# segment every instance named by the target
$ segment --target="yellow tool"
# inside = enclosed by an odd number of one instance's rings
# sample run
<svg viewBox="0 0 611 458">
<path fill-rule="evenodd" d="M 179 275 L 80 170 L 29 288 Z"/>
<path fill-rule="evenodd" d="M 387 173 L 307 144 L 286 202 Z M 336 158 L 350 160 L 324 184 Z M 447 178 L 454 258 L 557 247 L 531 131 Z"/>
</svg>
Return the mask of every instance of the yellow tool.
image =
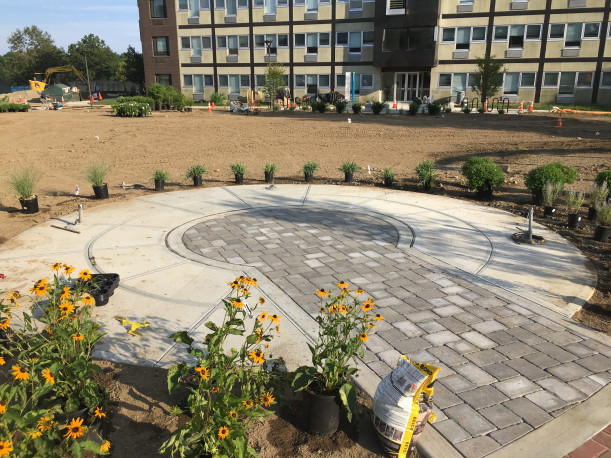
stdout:
<svg viewBox="0 0 611 458">
<path fill-rule="evenodd" d="M 137 329 L 150 326 L 150 325 L 146 320 L 143 322 L 133 322 L 127 321 L 125 318 L 118 316 L 113 317 L 118 320 L 123 326 L 128 325 L 132 326 L 131 327 L 127 334 L 130 334 L 137 337 L 141 337 L 142 333 L 136 332 Z"/>
</svg>

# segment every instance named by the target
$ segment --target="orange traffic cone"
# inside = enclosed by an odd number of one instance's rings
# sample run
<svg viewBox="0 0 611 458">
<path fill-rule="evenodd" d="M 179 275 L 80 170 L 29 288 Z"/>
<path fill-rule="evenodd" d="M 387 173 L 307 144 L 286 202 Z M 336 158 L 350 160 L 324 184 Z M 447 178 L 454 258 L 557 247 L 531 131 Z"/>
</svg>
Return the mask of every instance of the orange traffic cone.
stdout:
<svg viewBox="0 0 611 458">
<path fill-rule="evenodd" d="M 563 125 L 562 115 L 560 114 L 558 118 L 557 117 L 556 127 L 562 127 Z"/>
<path fill-rule="evenodd" d="M 484 109 L 486 113 L 488 110 L 488 99 L 485 99 L 484 105 Z"/>
<path fill-rule="evenodd" d="M 57 103 L 57 100 L 55 96 L 54 101 L 54 103 Z"/>
<path fill-rule="evenodd" d="M 20 94 L 19 98 L 19 102 L 21 105 L 22 102 L 22 98 Z"/>
<path fill-rule="evenodd" d="M 94 99 L 93 94 L 90 94 L 91 103 L 94 103 Z"/>
<path fill-rule="evenodd" d="M 63 104 L 65 104 L 64 98 L 62 95 L 61 102 Z"/>
<path fill-rule="evenodd" d="M 98 91 L 98 100 L 101 100 L 99 101 L 103 100 L 103 98 L 100 91 L 99 93 Z"/>
<path fill-rule="evenodd" d="M 521 114 L 523 113 L 523 99 L 520 103 L 518 110 L 518 113 Z"/>
<path fill-rule="evenodd" d="M 531 113 L 534 111 L 534 102 L 531 100 L 528 108 L 528 112 Z"/>
<path fill-rule="evenodd" d="M 216 102 L 212 101 L 212 108 L 215 108 L 215 103 Z"/>
<path fill-rule="evenodd" d="M 208 110 L 206 111 L 211 112 L 212 111 L 210 101 L 208 104 Z"/>
<path fill-rule="evenodd" d="M 397 108 L 396 97 L 393 99 L 393 109 L 396 109 Z"/>
</svg>

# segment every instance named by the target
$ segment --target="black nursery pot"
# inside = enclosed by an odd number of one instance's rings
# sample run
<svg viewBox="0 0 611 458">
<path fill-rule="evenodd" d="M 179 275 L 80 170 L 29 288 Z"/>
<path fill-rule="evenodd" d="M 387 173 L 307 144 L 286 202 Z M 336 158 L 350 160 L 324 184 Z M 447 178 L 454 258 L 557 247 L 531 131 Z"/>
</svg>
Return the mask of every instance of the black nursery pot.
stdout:
<svg viewBox="0 0 611 458">
<path fill-rule="evenodd" d="M 165 184 L 165 180 L 159 180 L 155 179 L 154 181 L 155 185 L 155 191 L 164 191 Z"/>
<path fill-rule="evenodd" d="M 238 184 L 243 184 L 243 174 L 235 174 L 235 183 Z"/>
<path fill-rule="evenodd" d="M 548 217 L 553 216 L 556 212 L 556 207 L 554 206 L 544 206 L 544 217 Z"/>
<path fill-rule="evenodd" d="M 611 226 L 598 226 L 595 228 L 595 232 L 594 237 L 596 241 L 606 242 L 609 238 L 611 235 Z"/>
<path fill-rule="evenodd" d="M 272 183 L 273 181 L 274 176 L 274 172 L 270 172 L 266 171 L 264 172 L 265 176 L 265 182 L 268 183 Z"/>
<path fill-rule="evenodd" d="M 193 185 L 196 187 L 201 187 L 203 183 L 203 181 L 202 176 L 195 176 L 191 178 L 193 179 Z"/>
<path fill-rule="evenodd" d="M 35 196 L 29 199 L 19 199 L 23 213 L 29 214 L 33 214 L 38 212 L 39 211 L 38 200 L 37 196 Z"/>
<path fill-rule="evenodd" d="M 596 220 L 597 216 L 597 211 L 596 207 L 592 207 L 594 206 L 588 208 L 588 220 Z"/>
<path fill-rule="evenodd" d="M 96 274 L 92 276 L 92 281 L 96 286 L 91 290 L 90 295 L 94 298 L 96 306 L 102 306 L 107 304 L 110 298 L 119 284 L 120 278 L 119 274 L 110 273 L 108 274 Z"/>
<path fill-rule="evenodd" d="M 533 191 L 532 194 L 533 204 L 539 206 L 543 204 L 543 199 L 542 190 L 535 190 L 537 191 Z"/>
<path fill-rule="evenodd" d="M 384 177 L 384 186 L 388 188 L 392 188 L 393 184 L 393 177 Z"/>
<path fill-rule="evenodd" d="M 351 183 L 353 180 L 353 172 L 345 172 L 345 180 L 343 180 L 347 183 Z"/>
<path fill-rule="evenodd" d="M 574 229 L 578 228 L 581 220 L 581 216 L 578 214 L 569 214 L 568 217 L 568 224 L 570 228 Z"/>
<path fill-rule="evenodd" d="M 93 188 L 94 194 L 96 199 L 107 199 L 109 196 L 107 183 L 102 184 L 104 185 L 98 186 L 92 186 Z"/>
<path fill-rule="evenodd" d="M 331 396 L 319 395 L 307 390 L 303 390 L 303 404 L 307 428 L 310 433 L 328 436 L 334 434 L 337 430 L 339 426 L 340 408 L 337 402 L 337 396 Z"/>
<path fill-rule="evenodd" d="M 492 199 L 493 193 L 493 192 L 492 188 L 482 188 L 476 190 L 476 198 L 484 200 L 488 200 Z"/>
<path fill-rule="evenodd" d="M 313 174 L 309 173 L 304 173 L 305 178 L 305 182 L 308 183 L 312 183 L 313 181 Z"/>
</svg>

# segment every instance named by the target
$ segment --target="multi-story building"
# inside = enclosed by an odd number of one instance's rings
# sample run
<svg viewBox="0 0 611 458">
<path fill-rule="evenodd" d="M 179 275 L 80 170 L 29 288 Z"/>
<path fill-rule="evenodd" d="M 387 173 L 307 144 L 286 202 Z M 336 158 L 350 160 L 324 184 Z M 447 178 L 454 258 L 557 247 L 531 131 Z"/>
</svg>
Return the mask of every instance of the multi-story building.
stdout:
<svg viewBox="0 0 611 458">
<path fill-rule="evenodd" d="M 266 66 L 273 61 L 286 67 L 286 85 L 292 97 L 334 91 L 345 92 L 347 79 L 353 84 L 355 97 L 361 101 L 378 100 L 405 102 L 424 96 L 447 101 L 463 90 L 471 98 L 470 80 L 476 69 L 475 58 L 491 55 L 504 63 L 503 87 L 498 96 L 512 100 L 532 100 L 543 103 L 611 104 L 611 0 L 138 0 L 146 85 L 156 82 L 170 85 L 195 99 L 208 99 L 213 92 L 225 92 L 232 98 L 245 95 L 247 90 L 260 90 L 264 86 Z"/>
</svg>

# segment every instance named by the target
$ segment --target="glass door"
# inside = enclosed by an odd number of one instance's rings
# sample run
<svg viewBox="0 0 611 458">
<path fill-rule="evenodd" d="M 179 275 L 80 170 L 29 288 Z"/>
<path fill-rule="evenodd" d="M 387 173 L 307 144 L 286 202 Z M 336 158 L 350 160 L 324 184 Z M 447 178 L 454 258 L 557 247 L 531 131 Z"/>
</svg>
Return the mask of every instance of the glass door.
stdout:
<svg viewBox="0 0 611 458">
<path fill-rule="evenodd" d="M 239 94 L 240 90 L 240 86 L 239 75 L 230 75 L 229 79 L 230 85 L 230 93 L 235 93 Z"/>
</svg>

